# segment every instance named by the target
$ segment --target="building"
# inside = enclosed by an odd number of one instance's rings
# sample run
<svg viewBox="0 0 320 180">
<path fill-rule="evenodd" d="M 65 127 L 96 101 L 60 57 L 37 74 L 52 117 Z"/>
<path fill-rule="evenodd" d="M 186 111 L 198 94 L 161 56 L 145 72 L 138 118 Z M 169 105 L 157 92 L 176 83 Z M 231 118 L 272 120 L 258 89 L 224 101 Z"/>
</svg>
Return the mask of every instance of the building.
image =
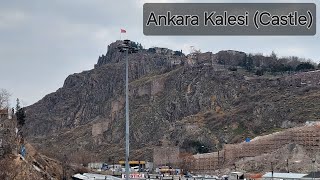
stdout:
<svg viewBox="0 0 320 180">
<path fill-rule="evenodd" d="M 9 112 L 8 114 L 8 109 L 0 109 L 0 119 L 8 118 Z"/>
<path fill-rule="evenodd" d="M 128 164 L 129 162 L 129 167 L 132 168 L 138 167 L 138 171 L 139 169 L 141 170 L 146 168 L 146 162 L 144 161 L 129 161 Z M 125 167 L 125 161 L 119 161 L 119 164 L 123 167 Z"/>
<path fill-rule="evenodd" d="M 106 163 L 100 162 L 90 162 L 92 163 L 88 163 L 88 168 L 92 169 L 101 170 L 105 165 L 106 167 Z"/>
<path fill-rule="evenodd" d="M 121 178 L 113 177 L 115 176 L 105 175 L 100 174 L 88 173 L 85 173 L 81 174 L 76 174 L 72 176 L 72 179 L 77 180 L 88 180 L 92 179 L 99 180 L 107 180 L 105 179 L 112 180 L 122 180 Z"/>
<path fill-rule="evenodd" d="M 302 178 L 304 180 L 320 180 L 320 172 L 318 171 L 316 172 L 312 172 Z"/>
<path fill-rule="evenodd" d="M 276 173 L 268 172 L 262 176 L 262 179 L 265 180 L 297 180 L 301 179 L 308 174 L 296 173 Z"/>
<path fill-rule="evenodd" d="M 235 180 L 244 179 L 244 173 L 242 172 L 232 172 L 229 174 L 229 178 L 227 179 L 231 180 Z"/>
</svg>

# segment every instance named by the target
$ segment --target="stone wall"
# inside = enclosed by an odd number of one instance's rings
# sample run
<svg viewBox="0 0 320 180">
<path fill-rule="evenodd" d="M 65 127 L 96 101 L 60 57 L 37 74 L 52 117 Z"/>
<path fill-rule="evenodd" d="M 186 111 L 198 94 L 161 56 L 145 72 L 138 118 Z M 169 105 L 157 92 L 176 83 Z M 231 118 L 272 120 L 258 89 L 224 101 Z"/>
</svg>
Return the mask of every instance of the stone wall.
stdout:
<svg viewBox="0 0 320 180">
<path fill-rule="evenodd" d="M 202 154 L 198 154 L 193 156 L 195 160 L 190 161 L 193 172 L 202 173 L 213 171 L 225 166 L 231 165 L 241 158 L 258 156 L 267 153 L 271 153 L 284 146 L 290 144 L 296 144 L 302 146 L 308 153 L 313 154 L 320 151 L 320 123 L 312 123 L 302 127 L 298 127 L 279 132 L 264 136 L 260 136 L 253 139 L 249 142 L 244 142 L 237 144 L 226 144 L 222 151 L 217 152 Z"/>
<path fill-rule="evenodd" d="M 179 152 L 179 147 L 161 146 L 159 146 L 155 148 L 154 147 L 153 158 L 154 167 L 164 166 L 165 165 L 169 165 L 174 167 L 178 166 L 179 162 L 179 156 L 180 150 Z"/>
</svg>

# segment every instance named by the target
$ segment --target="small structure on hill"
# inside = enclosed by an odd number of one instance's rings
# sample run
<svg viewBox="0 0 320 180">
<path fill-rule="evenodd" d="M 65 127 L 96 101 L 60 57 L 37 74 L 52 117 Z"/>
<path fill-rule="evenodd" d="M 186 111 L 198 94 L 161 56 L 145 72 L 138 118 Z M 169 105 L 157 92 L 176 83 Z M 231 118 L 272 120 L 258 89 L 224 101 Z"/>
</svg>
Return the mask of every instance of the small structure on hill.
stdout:
<svg viewBox="0 0 320 180">
<path fill-rule="evenodd" d="M 8 109 L 7 108 L 5 109 L 0 109 L 0 119 L 3 119 L 8 118 L 9 112 L 8 114 Z"/>
</svg>

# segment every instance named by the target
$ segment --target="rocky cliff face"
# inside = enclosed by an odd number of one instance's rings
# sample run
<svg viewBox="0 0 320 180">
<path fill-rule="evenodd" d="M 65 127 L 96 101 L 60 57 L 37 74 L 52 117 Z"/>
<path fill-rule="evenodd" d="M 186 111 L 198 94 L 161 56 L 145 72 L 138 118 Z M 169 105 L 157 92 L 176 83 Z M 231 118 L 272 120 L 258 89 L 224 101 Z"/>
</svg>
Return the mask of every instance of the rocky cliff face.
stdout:
<svg viewBox="0 0 320 180">
<path fill-rule="evenodd" d="M 27 180 L 40 179 L 50 179 L 54 180 L 58 179 L 62 179 L 63 175 L 62 169 L 64 164 L 55 159 L 50 158 L 41 154 L 31 145 L 22 139 L 20 135 L 16 134 L 15 129 L 17 121 L 15 117 L 9 119 L 5 118 L 0 118 L 0 179 L 5 180 L 9 179 L 12 180 L 16 180 L 23 179 Z M 25 155 L 23 158 L 19 153 L 22 145 L 25 147 Z M 72 173 L 70 167 L 64 166 L 66 171 Z"/>
<path fill-rule="evenodd" d="M 313 76 L 307 75 L 265 76 L 257 77 L 241 68 L 236 71 L 230 71 L 226 66 L 216 64 L 222 61 L 222 55 L 209 53 L 190 55 L 175 55 L 170 51 L 160 49 L 155 50 L 142 50 L 138 53 L 129 55 L 130 122 L 131 160 L 140 158 L 151 159 L 153 146 L 166 144 L 180 147 L 185 150 L 195 152 L 199 146 L 205 145 L 210 150 L 220 148 L 222 144 L 243 141 L 246 136 L 254 136 L 294 126 L 310 120 L 320 120 L 320 102 L 319 83 L 316 78 L 307 78 L 317 76 L 320 72 L 314 72 Z M 80 73 L 71 75 L 65 80 L 64 86 L 26 109 L 28 117 L 24 131 L 31 143 L 44 151 L 50 151 L 58 156 L 67 154 L 71 156 L 77 152 L 86 152 L 96 159 L 115 157 L 123 159 L 125 122 L 124 109 L 125 104 L 124 85 L 125 76 L 124 55 L 116 51 L 118 41 L 109 46 L 107 54 L 100 57 L 94 69 Z M 228 53 L 228 59 L 243 58 L 244 53 L 233 51 Z"/>
</svg>

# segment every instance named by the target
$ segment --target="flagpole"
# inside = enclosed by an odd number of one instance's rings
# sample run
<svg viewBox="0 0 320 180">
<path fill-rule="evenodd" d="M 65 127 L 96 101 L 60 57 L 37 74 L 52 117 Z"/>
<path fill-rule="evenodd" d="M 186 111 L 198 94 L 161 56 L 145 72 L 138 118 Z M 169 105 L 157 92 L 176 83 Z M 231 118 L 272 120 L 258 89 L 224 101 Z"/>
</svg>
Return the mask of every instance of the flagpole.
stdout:
<svg viewBox="0 0 320 180">
<path fill-rule="evenodd" d="M 124 29 L 120 29 L 120 41 L 121 39 L 121 35 L 122 33 L 126 33 L 126 30 Z"/>
</svg>

